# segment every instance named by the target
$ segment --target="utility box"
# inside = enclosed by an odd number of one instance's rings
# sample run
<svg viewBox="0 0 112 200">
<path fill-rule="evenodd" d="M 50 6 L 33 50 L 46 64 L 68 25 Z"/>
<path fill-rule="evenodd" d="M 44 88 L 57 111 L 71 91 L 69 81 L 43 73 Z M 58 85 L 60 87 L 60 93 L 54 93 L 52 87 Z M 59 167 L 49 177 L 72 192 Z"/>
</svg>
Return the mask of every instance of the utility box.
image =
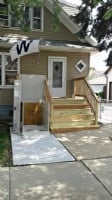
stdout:
<svg viewBox="0 0 112 200">
<path fill-rule="evenodd" d="M 48 102 L 44 100 L 44 96 L 45 80 L 45 76 L 43 75 L 20 75 L 20 81 L 15 81 L 14 91 L 14 112 L 13 127 L 13 131 L 18 133 L 21 131 L 22 132 L 28 128 L 28 130 L 30 126 L 30 130 L 34 128 L 41 130 L 49 131 L 49 104 Z"/>
</svg>

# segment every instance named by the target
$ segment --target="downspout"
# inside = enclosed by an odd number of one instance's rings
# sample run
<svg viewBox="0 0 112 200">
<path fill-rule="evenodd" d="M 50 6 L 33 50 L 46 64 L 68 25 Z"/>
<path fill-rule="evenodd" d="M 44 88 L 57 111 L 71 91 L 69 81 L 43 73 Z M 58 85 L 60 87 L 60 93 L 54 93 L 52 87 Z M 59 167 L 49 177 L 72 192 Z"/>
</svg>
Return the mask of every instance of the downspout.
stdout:
<svg viewBox="0 0 112 200">
<path fill-rule="evenodd" d="M 106 97 L 106 102 L 109 102 L 109 82 L 108 75 L 106 75 L 107 88 Z"/>
</svg>

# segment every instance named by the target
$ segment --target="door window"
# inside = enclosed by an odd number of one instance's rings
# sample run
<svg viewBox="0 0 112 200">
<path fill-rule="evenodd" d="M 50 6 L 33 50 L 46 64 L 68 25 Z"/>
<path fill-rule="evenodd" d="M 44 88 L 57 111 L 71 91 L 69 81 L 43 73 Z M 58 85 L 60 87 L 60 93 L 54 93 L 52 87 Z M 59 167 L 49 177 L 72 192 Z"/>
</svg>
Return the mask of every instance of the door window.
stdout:
<svg viewBox="0 0 112 200">
<path fill-rule="evenodd" d="M 61 88 L 62 86 L 62 75 L 63 71 L 62 64 L 64 63 L 60 62 L 53 62 L 53 77 L 52 81 L 53 79 L 52 86 L 54 88 Z"/>
</svg>

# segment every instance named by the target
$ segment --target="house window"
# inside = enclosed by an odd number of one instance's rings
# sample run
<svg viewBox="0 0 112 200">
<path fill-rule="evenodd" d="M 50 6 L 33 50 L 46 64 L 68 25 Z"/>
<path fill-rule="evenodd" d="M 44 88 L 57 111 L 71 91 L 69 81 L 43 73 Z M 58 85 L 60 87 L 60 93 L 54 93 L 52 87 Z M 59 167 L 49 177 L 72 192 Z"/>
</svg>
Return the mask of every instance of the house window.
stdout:
<svg viewBox="0 0 112 200">
<path fill-rule="evenodd" d="M 42 28 L 42 9 L 38 8 L 40 7 L 34 7 L 36 8 L 32 8 L 32 29 L 36 29 L 41 30 Z"/>
<path fill-rule="evenodd" d="M 25 26 L 30 27 L 30 8 L 28 7 L 26 7 L 22 5 L 20 5 L 21 9 L 23 13 L 22 17 L 20 16 L 17 17 L 16 13 L 13 9 L 12 7 L 11 10 L 12 14 L 10 15 L 9 16 L 9 27 L 19 28 L 24 25 L 25 27 L 27 27 Z"/>
<path fill-rule="evenodd" d="M 17 60 L 14 60 L 12 63 L 10 55 L 1 53 L 0 56 L 0 85 L 1 87 L 12 86 L 14 82 L 14 80 L 15 80 L 18 73 L 18 64 Z"/>
<path fill-rule="evenodd" d="M 80 72 L 81 72 L 85 69 L 86 65 L 81 59 L 79 62 L 78 60 L 78 62 L 75 66 L 76 69 Z"/>
<path fill-rule="evenodd" d="M 38 30 L 42 31 L 43 29 L 43 8 L 41 7 L 27 7 L 27 6 L 25 7 L 24 5 L 20 5 L 22 11 L 22 15 L 21 15 L 17 17 L 17 15 L 14 9 L 12 7 L 11 10 L 11 12 L 8 12 L 8 10 L 11 8 L 9 7 L 5 5 L 2 5 L 0 8 L 0 25 L 1 27 L 18 28 L 22 27 L 22 26 L 26 28 L 26 27 L 31 29 L 32 30 Z"/>
<path fill-rule="evenodd" d="M 0 7 L 0 26 L 3 27 L 8 27 L 8 6 L 4 4 L 1 4 Z"/>
</svg>

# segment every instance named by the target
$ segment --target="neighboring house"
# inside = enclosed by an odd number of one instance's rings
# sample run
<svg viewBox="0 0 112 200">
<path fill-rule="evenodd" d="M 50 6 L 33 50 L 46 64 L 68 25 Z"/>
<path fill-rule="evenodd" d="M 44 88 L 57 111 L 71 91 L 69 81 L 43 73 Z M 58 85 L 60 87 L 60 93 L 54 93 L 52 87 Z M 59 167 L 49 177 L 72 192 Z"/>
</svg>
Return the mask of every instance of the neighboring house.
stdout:
<svg viewBox="0 0 112 200">
<path fill-rule="evenodd" d="M 72 21 L 72 15 L 74 15 L 74 8 L 72 5 L 68 5 L 64 3 L 61 3 L 62 9 L 59 19 L 60 19 L 59 32 L 53 32 L 52 27 L 52 18 L 53 14 L 52 3 L 50 0 L 44 0 L 44 7 L 34 8 L 25 8 L 26 16 L 26 22 L 30 27 L 32 31 L 25 32 L 20 29 L 20 23 L 16 18 L 16 14 L 11 15 L 8 11 L 8 6 L 4 4 L 0 4 L 0 26 L 1 24 L 0 33 L 0 97 L 0 101 L 1 109 L 6 109 L 8 113 L 8 109 L 13 105 L 13 84 L 14 80 L 21 74 L 30 74 L 45 75 L 48 80 L 50 90 L 52 97 L 60 97 L 69 98 L 76 94 L 78 95 L 79 90 L 75 89 L 73 90 L 74 80 L 84 79 L 88 75 L 89 69 L 90 57 L 90 53 L 97 50 L 93 47 L 94 43 L 95 42 L 88 37 L 82 39 L 78 38 L 77 34 L 80 29 L 80 27 Z M 33 40 L 37 40 L 38 44 L 38 50 L 32 53 L 23 56 L 22 52 L 28 50 L 30 44 Z M 18 47 L 18 58 L 12 61 L 10 51 L 16 43 L 16 51 Z M 76 93 L 74 94 L 74 90 Z"/>
<path fill-rule="evenodd" d="M 105 73 L 106 81 L 106 99 L 108 103 L 111 99 L 112 101 L 112 67 L 111 66 L 109 67 L 108 68 L 105 72 L 104 75 Z"/>
<path fill-rule="evenodd" d="M 105 85 L 106 87 L 106 79 L 105 75 L 101 75 L 101 76 L 96 77 L 92 79 L 88 80 L 88 82 L 91 86 L 94 92 L 97 94 L 101 92 L 103 92 L 104 88 Z"/>
</svg>

